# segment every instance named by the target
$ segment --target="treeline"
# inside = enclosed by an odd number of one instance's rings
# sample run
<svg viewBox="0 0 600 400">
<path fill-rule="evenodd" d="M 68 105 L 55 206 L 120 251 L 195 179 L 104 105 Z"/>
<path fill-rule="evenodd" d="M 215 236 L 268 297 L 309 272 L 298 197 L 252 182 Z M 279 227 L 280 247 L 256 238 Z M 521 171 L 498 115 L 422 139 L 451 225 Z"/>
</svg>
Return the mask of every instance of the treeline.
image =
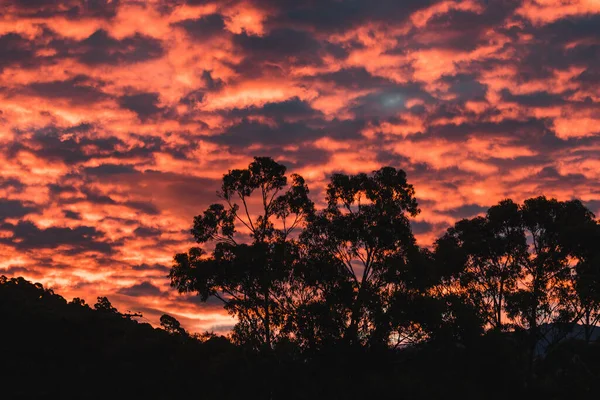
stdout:
<svg viewBox="0 0 600 400">
<path fill-rule="evenodd" d="M 303 360 L 318 358 L 327 353 L 362 353 L 396 354 L 398 349 L 472 347 L 491 337 L 502 338 L 503 344 L 519 351 L 509 351 L 511 367 L 523 387 L 530 387 L 540 372 L 541 360 L 555 353 L 560 344 L 575 338 L 587 344 L 598 337 L 596 325 L 600 318 L 600 229 L 593 213 L 578 200 L 562 201 L 540 197 L 528 199 L 519 204 L 507 199 L 490 208 L 485 215 L 457 222 L 428 249 L 418 246 L 411 229 L 410 219 L 420 213 L 414 190 L 403 171 L 388 166 L 369 174 L 333 174 L 320 207 L 315 206 L 303 177 L 295 174 L 286 177 L 286 167 L 267 157 L 258 157 L 245 169 L 232 170 L 224 175 L 217 202 L 194 218 L 192 233 L 200 246 L 176 256 L 170 275 L 172 286 L 183 292 L 197 293 L 203 301 L 215 296 L 238 321 L 231 336 L 235 344 L 263 354 L 288 352 Z"/>
<path fill-rule="evenodd" d="M 467 343 L 489 330 L 515 332 L 526 336 L 530 355 L 534 357 L 536 344 L 543 340 L 549 324 L 566 327 L 583 323 L 584 340 L 590 340 L 600 315 L 600 227 L 593 214 L 579 200 L 563 201 L 541 197 L 527 199 L 521 205 L 507 199 L 490 208 L 484 216 L 459 221 L 437 240 L 431 250 L 419 247 L 411 230 L 410 219 L 420 213 L 413 186 L 408 183 L 404 171 L 386 167 L 372 173 L 352 175 L 334 174 L 326 190 L 324 209 L 317 211 L 305 182 L 299 175 L 286 176 L 286 167 L 269 158 L 256 158 L 247 169 L 230 171 L 225 175 L 218 195 L 221 200 L 194 218 L 192 233 L 199 244 L 213 246 L 210 254 L 198 246 L 177 256 L 170 274 L 172 285 L 180 291 L 196 293 L 204 300 L 214 296 L 222 301 L 225 309 L 238 318 L 233 337 L 236 343 L 257 350 L 270 350 L 277 346 L 293 346 L 307 355 L 332 346 L 343 346 L 382 349 L 426 342 Z"/>
</svg>

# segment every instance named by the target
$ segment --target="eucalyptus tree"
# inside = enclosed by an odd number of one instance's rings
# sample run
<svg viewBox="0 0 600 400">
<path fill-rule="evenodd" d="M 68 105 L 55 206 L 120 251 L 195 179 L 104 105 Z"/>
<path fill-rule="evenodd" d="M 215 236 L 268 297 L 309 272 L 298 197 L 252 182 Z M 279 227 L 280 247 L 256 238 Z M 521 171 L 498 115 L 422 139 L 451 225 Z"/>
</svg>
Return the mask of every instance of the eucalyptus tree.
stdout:
<svg viewBox="0 0 600 400">
<path fill-rule="evenodd" d="M 521 222 L 528 245 L 527 257 L 522 260 L 522 276 L 517 289 L 507 297 L 507 313 L 516 325 L 527 329 L 532 357 L 536 344 L 545 337 L 541 325 L 564 321 L 564 288 L 576 288 L 574 260 L 577 256 L 582 231 L 593 221 L 593 214 L 577 200 L 560 201 L 542 196 L 525 200 L 521 208 Z"/>
<path fill-rule="evenodd" d="M 459 221 L 437 240 L 435 245 L 437 258 L 445 271 L 449 272 L 448 276 L 454 278 L 445 280 L 446 289 L 457 290 L 466 300 L 479 310 L 482 320 L 493 328 L 502 329 L 505 299 L 517 289 L 517 282 L 522 274 L 523 263 L 527 258 L 528 252 L 525 234 L 521 221 L 519 205 L 510 200 L 504 200 L 489 209 L 485 215 Z"/>
<path fill-rule="evenodd" d="M 293 294 L 294 264 L 298 261 L 296 241 L 292 238 L 293 232 L 304 224 L 314 211 L 314 206 L 308 197 L 309 191 L 303 178 L 296 174 L 286 177 L 286 167 L 267 157 L 256 157 L 248 168 L 231 170 L 223 176 L 221 189 L 217 194 L 222 201 L 211 205 L 202 214 L 195 217 L 192 233 L 198 245 L 215 244 L 210 254 L 204 248 L 194 247 L 186 253 L 177 254 L 170 274 L 171 284 L 181 292 L 197 293 L 203 302 L 213 297 L 222 302 L 226 310 L 238 320 L 234 330 L 234 339 L 256 349 L 270 349 L 284 334 L 283 328 L 290 313 L 289 307 L 294 303 Z"/>
<path fill-rule="evenodd" d="M 570 207 L 570 216 L 578 216 L 578 218 L 570 217 L 563 233 L 566 244 L 570 249 L 572 259 L 569 278 L 558 287 L 559 311 L 559 319 L 564 322 L 577 322 L 583 326 L 585 340 L 590 341 L 594 330 L 600 330 L 596 325 L 600 322 L 600 246 L 600 226 L 596 220 L 594 215 L 579 202 L 571 202 Z"/>
<path fill-rule="evenodd" d="M 163 314 L 160 318 L 160 324 L 163 330 L 167 332 L 172 335 L 182 335 L 187 336 L 187 333 L 180 323 L 177 319 L 167 314 Z"/>
<path fill-rule="evenodd" d="M 303 247 L 304 271 L 302 277 L 310 291 L 310 300 L 304 304 L 298 315 L 301 321 L 296 332 L 299 339 L 309 342 L 343 342 L 351 345 L 386 346 L 393 338 L 395 329 L 391 315 L 393 301 L 400 292 L 418 291 L 420 277 L 416 274 L 411 261 L 422 255 L 412 234 L 409 217 L 418 215 L 419 210 L 413 187 L 407 181 L 405 172 L 391 167 L 384 167 L 370 175 L 362 173 L 357 175 L 333 174 L 326 190 L 327 207 L 313 216 L 300 238 Z"/>
</svg>

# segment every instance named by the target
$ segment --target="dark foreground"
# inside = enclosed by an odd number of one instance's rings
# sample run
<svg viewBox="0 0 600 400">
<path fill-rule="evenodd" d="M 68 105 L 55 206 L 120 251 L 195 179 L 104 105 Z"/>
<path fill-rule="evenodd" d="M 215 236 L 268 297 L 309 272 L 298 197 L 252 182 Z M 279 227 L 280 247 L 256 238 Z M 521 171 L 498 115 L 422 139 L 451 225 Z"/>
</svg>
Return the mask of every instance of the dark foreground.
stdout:
<svg viewBox="0 0 600 400">
<path fill-rule="evenodd" d="M 293 348 L 280 347 L 269 354 L 258 355 L 231 344 L 226 338 L 217 336 L 196 337 L 155 328 L 136 321 L 134 316 L 120 313 L 106 301 L 100 301 L 92 308 L 77 299 L 70 302 L 37 284 L 21 279 L 2 279 L 0 283 L 1 355 L 1 398 L 139 398 L 286 399 L 346 399 L 350 398 L 413 399 L 447 398 L 476 399 L 527 398 L 532 399 L 595 398 L 600 392 L 600 344 L 567 339 L 549 350 L 545 357 L 537 359 L 532 372 L 520 348 L 518 335 L 490 333 L 468 344 L 431 343 L 401 350 L 373 352 L 338 347 L 315 354 L 300 354 Z"/>
</svg>

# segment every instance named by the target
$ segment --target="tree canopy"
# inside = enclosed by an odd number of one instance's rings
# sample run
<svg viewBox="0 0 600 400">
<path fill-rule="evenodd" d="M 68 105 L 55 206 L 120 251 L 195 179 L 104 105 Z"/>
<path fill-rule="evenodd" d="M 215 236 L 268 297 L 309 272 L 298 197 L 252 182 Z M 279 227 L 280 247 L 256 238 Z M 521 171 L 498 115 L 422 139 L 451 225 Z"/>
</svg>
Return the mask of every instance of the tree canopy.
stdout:
<svg viewBox="0 0 600 400">
<path fill-rule="evenodd" d="M 560 201 L 541 196 L 519 203 L 506 199 L 490 207 L 484 215 L 456 222 L 428 249 L 418 245 L 411 228 L 411 221 L 420 211 L 414 189 L 403 170 L 387 166 L 373 172 L 353 175 L 338 173 L 331 176 L 318 210 L 311 199 L 304 178 L 295 174 L 286 176 L 286 167 L 267 157 L 257 157 L 246 169 L 232 170 L 224 175 L 218 197 L 222 199 L 194 218 L 192 233 L 199 246 L 177 255 L 170 276 L 172 285 L 182 292 L 197 293 L 204 302 L 211 296 L 220 299 L 228 312 L 237 317 L 233 339 L 258 351 L 291 344 L 302 351 L 313 352 L 334 346 L 382 349 L 439 340 L 464 343 L 473 340 L 489 330 L 504 332 L 527 331 L 530 354 L 543 336 L 547 324 L 585 324 L 588 339 L 593 326 L 600 320 L 599 257 L 596 245 L 600 230 L 594 215 L 578 200 Z"/>
</svg>

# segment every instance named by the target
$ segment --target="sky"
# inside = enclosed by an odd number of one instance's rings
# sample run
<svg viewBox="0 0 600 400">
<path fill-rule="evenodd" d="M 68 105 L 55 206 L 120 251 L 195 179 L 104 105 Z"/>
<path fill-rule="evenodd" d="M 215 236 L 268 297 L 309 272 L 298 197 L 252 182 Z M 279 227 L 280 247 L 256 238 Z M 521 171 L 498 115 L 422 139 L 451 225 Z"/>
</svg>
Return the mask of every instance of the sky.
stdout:
<svg viewBox="0 0 600 400">
<path fill-rule="evenodd" d="M 323 204 L 323 190 L 331 173 L 369 172 L 386 165 L 404 169 L 415 189 L 422 213 L 411 222 L 420 245 L 428 246 L 455 221 L 477 215 L 506 197 L 518 201 L 542 194 L 562 200 L 580 198 L 594 213 L 600 210 L 600 0 L 223 0 L 219 1 L 1 0 L 0 5 L 0 274 L 23 277 L 50 287 L 66 298 L 81 297 L 93 304 L 97 296 L 106 296 L 121 310 L 142 312 L 145 321 L 156 323 L 163 312 L 177 317 L 188 330 L 226 332 L 234 323 L 215 302 L 202 303 L 169 287 L 168 273 L 174 255 L 195 245 L 189 232 L 193 217 L 217 200 L 215 193 L 225 172 L 247 166 L 254 156 L 270 156 L 305 177 L 316 205 Z"/>
</svg>

